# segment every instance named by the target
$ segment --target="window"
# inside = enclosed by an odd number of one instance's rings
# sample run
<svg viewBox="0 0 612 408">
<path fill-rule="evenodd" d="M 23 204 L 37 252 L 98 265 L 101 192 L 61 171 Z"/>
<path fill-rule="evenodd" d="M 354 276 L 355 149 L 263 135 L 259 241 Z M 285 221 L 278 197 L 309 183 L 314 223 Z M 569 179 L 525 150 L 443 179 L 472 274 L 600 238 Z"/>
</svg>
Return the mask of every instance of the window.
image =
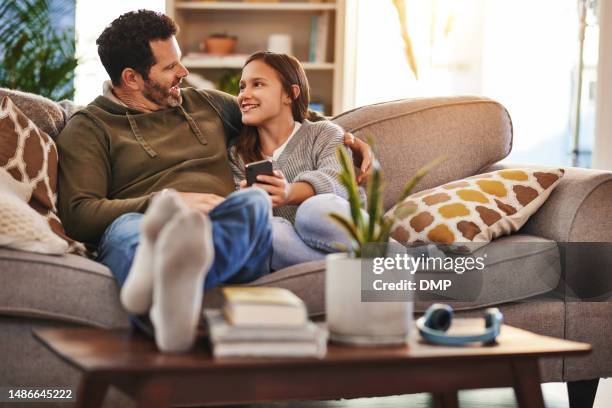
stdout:
<svg viewBox="0 0 612 408">
<path fill-rule="evenodd" d="M 410 69 L 405 57 L 398 16 L 391 0 L 358 2 L 355 105 L 361 105 L 409 97 L 460 95 L 472 94 L 487 96 L 500 102 L 509 110 L 514 126 L 513 150 L 506 161 L 562 165 L 571 164 L 571 149 L 574 102 L 578 63 L 578 11 L 576 0 L 428 0 L 406 0 L 407 29 L 412 40 L 418 71 L 418 81 Z M 580 165 L 589 165 L 594 130 L 595 94 L 598 33 L 591 8 L 585 42 L 581 122 L 581 150 L 588 152 L 580 157 Z"/>
</svg>

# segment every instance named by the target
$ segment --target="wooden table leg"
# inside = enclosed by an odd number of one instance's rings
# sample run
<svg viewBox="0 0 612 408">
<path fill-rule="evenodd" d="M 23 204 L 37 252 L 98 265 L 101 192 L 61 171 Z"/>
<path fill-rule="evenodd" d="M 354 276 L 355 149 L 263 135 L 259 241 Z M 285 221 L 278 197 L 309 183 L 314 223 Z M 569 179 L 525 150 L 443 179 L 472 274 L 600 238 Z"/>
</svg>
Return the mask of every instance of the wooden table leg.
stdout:
<svg viewBox="0 0 612 408">
<path fill-rule="evenodd" d="M 514 360 L 509 363 L 512 365 L 514 376 L 514 389 L 519 407 L 524 408 L 544 408 L 544 404 L 540 381 L 539 367 L 537 359 L 528 359 L 526 360 Z"/>
<path fill-rule="evenodd" d="M 433 394 L 434 400 L 434 406 L 437 408 L 457 408 L 459 407 L 457 391 L 449 391 L 451 392 L 437 393 Z"/>
<path fill-rule="evenodd" d="M 81 379 L 77 392 L 76 399 L 76 408 L 93 408 L 102 407 L 103 402 L 109 385 L 106 381 L 98 379 L 90 375 L 84 374 Z"/>
</svg>

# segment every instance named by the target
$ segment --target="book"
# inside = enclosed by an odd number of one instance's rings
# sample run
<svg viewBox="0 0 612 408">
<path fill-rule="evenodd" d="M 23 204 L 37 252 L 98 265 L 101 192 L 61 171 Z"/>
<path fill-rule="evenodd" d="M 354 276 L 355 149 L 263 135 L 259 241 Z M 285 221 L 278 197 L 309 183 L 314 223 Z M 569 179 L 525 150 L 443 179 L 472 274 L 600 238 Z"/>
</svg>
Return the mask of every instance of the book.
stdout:
<svg viewBox="0 0 612 408">
<path fill-rule="evenodd" d="M 233 326 L 226 320 L 221 310 L 215 309 L 209 309 L 203 311 L 208 328 L 211 341 L 216 342 L 264 341 L 284 341 L 301 342 L 316 341 L 319 329 L 315 323 L 309 321 L 302 327 L 251 327 Z"/>
<path fill-rule="evenodd" d="M 222 291 L 225 298 L 225 304 L 223 310 L 226 320 L 235 326 L 268 326 L 272 327 L 293 326 L 304 326 L 308 320 L 306 308 L 302 300 L 290 291 L 282 288 L 262 287 L 225 287 Z"/>
<path fill-rule="evenodd" d="M 326 62 L 327 58 L 328 38 L 329 34 L 330 14 L 329 12 L 322 12 L 317 18 L 316 46 L 315 53 L 315 62 Z"/>
<path fill-rule="evenodd" d="M 318 324 L 308 321 L 304 326 L 297 328 L 251 327 L 241 327 L 232 325 L 226 320 L 222 311 L 208 309 L 203 312 L 207 324 L 213 356 L 218 357 L 313 357 L 319 358 L 325 355 L 327 347 L 328 332 L 324 324 Z"/>
<path fill-rule="evenodd" d="M 263 343 L 213 343 L 212 349 L 214 357 L 312 357 L 319 358 L 325 355 L 326 348 L 322 348 L 317 344 L 313 342 L 265 342 Z"/>
<path fill-rule="evenodd" d="M 317 27 L 318 17 L 314 14 L 311 18 L 311 27 L 309 43 L 309 49 L 308 62 L 316 62 L 317 36 Z"/>
</svg>

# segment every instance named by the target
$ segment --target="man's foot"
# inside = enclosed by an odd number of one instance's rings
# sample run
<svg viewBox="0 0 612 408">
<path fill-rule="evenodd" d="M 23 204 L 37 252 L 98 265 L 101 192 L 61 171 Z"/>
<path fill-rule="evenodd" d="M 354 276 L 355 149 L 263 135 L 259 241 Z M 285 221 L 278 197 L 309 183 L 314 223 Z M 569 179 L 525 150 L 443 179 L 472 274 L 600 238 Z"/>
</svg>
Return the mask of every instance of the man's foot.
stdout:
<svg viewBox="0 0 612 408">
<path fill-rule="evenodd" d="M 152 302 L 153 272 L 153 249 L 158 236 L 161 230 L 175 215 L 185 213 L 186 207 L 176 192 L 169 190 L 161 193 L 153 199 L 142 220 L 140 240 L 130 271 L 121 291 L 121 302 L 127 311 L 134 314 L 144 314 L 150 309 Z"/>
<path fill-rule="evenodd" d="M 201 312 L 205 278 L 214 258 L 214 247 L 212 237 L 212 225 L 208 216 L 190 210 L 173 218 L 161 232 L 155 246 L 155 253 L 153 275 L 153 304 L 150 315 L 155 331 L 156 344 L 162 352 L 183 352 L 191 348 L 195 340 Z"/>
</svg>

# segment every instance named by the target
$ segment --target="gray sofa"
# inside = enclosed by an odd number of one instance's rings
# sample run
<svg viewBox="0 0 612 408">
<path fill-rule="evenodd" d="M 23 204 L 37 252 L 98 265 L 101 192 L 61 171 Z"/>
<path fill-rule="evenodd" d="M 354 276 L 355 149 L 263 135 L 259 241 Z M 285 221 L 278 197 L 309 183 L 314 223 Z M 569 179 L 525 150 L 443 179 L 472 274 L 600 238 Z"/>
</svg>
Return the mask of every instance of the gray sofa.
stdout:
<svg viewBox="0 0 612 408">
<path fill-rule="evenodd" d="M 612 253 L 604 251 L 593 252 L 591 246 L 580 247 L 566 246 L 567 242 L 612 242 L 612 172 L 567 168 L 565 176 L 545 204 L 517 234 L 496 240 L 484 248 L 496 257 L 482 274 L 478 294 L 471 301 L 454 304 L 460 316 L 478 315 L 484 307 L 493 304 L 500 306 L 508 324 L 556 337 L 588 342 L 593 345 L 593 353 L 585 357 L 545 360 L 542 364 L 543 381 L 587 380 L 612 375 L 612 302 L 601 301 L 601 294 L 591 285 L 612 272 Z M 119 304 L 117 288 L 109 269 L 91 260 L 73 255 L 57 257 L 0 249 L 0 353 L 3 361 L 0 365 L 0 385 L 66 385 L 76 388 L 78 373 L 46 350 L 32 338 L 32 330 L 49 327 L 89 326 L 105 328 L 128 327 L 127 316 Z M 454 180 L 513 165 L 498 162 L 508 155 L 512 147 L 512 123 L 508 112 L 498 102 L 478 97 L 454 97 L 401 100 L 358 108 L 337 116 L 334 121 L 359 137 L 373 135 L 375 142 L 374 150 L 385 171 L 387 186 L 385 197 L 386 209 L 394 204 L 404 183 L 420 166 L 441 154 L 446 154 L 451 158 L 423 179 L 417 190 L 433 187 Z M 305 300 L 311 315 L 321 317 L 324 313 L 324 262 L 313 262 L 284 269 L 262 278 L 251 284 L 287 287 Z M 17 94 L 15 101 L 27 115 L 52 135 L 56 135 L 66 121 L 66 114 L 58 104 Z M 221 301 L 217 290 L 205 294 L 205 307 L 213 307 Z M 510 253 L 499 249 L 515 243 L 537 243 L 537 245 L 516 245 L 523 253 Z M 422 312 L 428 303 L 423 301 L 416 304 L 416 312 Z"/>
</svg>

